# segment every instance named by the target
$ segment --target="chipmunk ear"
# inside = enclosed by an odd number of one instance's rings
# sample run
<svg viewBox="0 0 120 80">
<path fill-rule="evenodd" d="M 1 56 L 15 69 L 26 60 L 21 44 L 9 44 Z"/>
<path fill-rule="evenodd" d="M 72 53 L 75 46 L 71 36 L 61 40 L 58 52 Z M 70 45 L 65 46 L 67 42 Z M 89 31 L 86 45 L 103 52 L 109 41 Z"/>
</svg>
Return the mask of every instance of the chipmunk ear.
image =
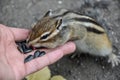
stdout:
<svg viewBox="0 0 120 80">
<path fill-rule="evenodd" d="M 60 19 L 56 21 L 56 28 L 59 30 L 62 28 L 60 27 L 62 23 L 62 19 Z"/>
<path fill-rule="evenodd" d="M 51 16 L 52 14 L 52 10 L 50 9 L 51 10 L 47 11 L 43 17 Z"/>
</svg>

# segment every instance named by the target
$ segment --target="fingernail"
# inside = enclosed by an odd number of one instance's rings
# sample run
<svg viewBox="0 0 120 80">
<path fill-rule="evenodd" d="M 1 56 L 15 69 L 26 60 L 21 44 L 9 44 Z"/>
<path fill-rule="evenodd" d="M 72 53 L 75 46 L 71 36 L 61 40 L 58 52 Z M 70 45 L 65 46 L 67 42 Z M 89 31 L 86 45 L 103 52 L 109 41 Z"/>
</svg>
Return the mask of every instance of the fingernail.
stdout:
<svg viewBox="0 0 120 80">
<path fill-rule="evenodd" d="M 34 60 L 34 56 L 32 55 L 27 56 L 24 60 L 24 64 L 25 63 L 32 60 L 33 58 Z"/>
</svg>

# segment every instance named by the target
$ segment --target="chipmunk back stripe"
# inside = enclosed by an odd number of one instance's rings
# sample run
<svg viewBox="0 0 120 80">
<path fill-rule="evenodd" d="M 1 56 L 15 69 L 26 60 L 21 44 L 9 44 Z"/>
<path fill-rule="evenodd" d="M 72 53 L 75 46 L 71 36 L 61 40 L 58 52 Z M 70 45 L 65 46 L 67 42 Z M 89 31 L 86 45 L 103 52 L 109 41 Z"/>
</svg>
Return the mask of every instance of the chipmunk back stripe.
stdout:
<svg viewBox="0 0 120 80">
<path fill-rule="evenodd" d="M 104 34 L 105 32 L 100 31 L 94 28 L 88 27 L 87 28 L 88 33 L 89 32 L 93 32 L 97 34 Z"/>
<path fill-rule="evenodd" d="M 52 17 L 54 18 L 61 17 L 66 15 L 72 11 L 67 11 L 63 13 L 63 14 Z"/>
<path fill-rule="evenodd" d="M 70 15 L 73 16 L 75 17 L 71 17 L 69 18 L 77 21 L 84 22 L 92 23 L 102 28 L 103 30 L 103 27 L 93 19 L 88 16 L 81 15 L 81 14 L 70 11 L 64 11 L 66 12 L 62 12 L 62 14 L 57 15 L 52 17 L 52 18 L 56 18 L 63 17 L 64 20 L 64 17 L 69 15 L 70 17 Z M 74 15 L 75 14 L 77 15 Z"/>
<path fill-rule="evenodd" d="M 82 22 L 87 22 L 92 23 L 101 27 L 102 27 L 100 24 L 95 21 L 94 21 L 90 19 L 82 18 L 73 18 L 74 20 Z"/>
</svg>

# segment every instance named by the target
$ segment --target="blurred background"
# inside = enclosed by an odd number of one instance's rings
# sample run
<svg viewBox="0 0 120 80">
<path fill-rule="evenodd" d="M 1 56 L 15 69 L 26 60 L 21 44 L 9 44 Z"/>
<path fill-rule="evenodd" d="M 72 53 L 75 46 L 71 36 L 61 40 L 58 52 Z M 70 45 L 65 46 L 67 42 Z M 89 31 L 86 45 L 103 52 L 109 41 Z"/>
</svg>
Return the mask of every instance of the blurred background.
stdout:
<svg viewBox="0 0 120 80">
<path fill-rule="evenodd" d="M 120 0 L 0 0 L 0 23 L 9 26 L 14 27 L 25 28 L 30 29 L 32 24 L 37 21 L 50 9 L 54 10 L 55 9 L 60 8 L 64 8 L 79 12 L 80 13 L 90 16 L 96 19 L 106 30 L 110 38 L 113 43 L 113 45 L 117 47 L 118 48 L 118 52 L 116 54 L 120 55 L 119 53 L 120 43 Z M 54 64 L 49 66 L 52 71 L 52 75 L 59 74 L 63 76 L 68 80 L 120 80 L 120 65 L 114 68 L 112 68 L 110 64 L 107 63 L 107 59 L 105 58 L 95 57 L 88 55 L 81 55 L 81 57 L 73 59 L 70 59 L 69 56 L 66 56 Z"/>
</svg>

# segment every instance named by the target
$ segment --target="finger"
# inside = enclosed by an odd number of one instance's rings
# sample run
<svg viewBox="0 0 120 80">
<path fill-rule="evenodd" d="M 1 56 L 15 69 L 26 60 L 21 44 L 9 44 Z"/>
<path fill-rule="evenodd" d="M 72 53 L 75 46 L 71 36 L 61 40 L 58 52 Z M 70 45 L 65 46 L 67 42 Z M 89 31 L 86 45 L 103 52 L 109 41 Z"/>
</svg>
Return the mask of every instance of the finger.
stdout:
<svg viewBox="0 0 120 80">
<path fill-rule="evenodd" d="M 32 60 L 29 62 L 25 63 L 26 67 L 26 74 L 29 74 L 38 70 L 42 69 L 42 68 L 55 62 L 61 58 L 64 57 L 62 56 L 70 53 L 72 53 L 75 49 L 75 44 L 73 42 L 70 42 L 66 43 L 66 44 L 62 46 L 57 48 L 54 50 L 39 58 L 37 58 L 33 60 Z"/>
<path fill-rule="evenodd" d="M 9 28 L 13 33 L 15 40 L 15 41 L 19 41 L 24 40 L 26 39 L 29 33 L 29 30 L 25 29 L 15 28 L 9 27 Z"/>
</svg>

